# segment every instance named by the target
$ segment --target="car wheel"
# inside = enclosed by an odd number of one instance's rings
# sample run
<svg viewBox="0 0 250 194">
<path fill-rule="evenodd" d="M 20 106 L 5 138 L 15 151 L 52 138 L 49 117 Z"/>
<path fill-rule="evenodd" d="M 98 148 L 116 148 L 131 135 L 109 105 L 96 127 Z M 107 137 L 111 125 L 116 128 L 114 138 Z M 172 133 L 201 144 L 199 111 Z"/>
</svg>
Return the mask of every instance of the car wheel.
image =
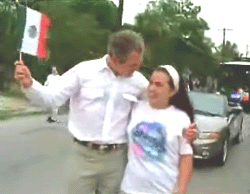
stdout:
<svg viewBox="0 0 250 194">
<path fill-rule="evenodd" d="M 239 144 L 240 143 L 242 142 L 244 138 L 242 129 L 243 127 L 243 118 L 240 125 L 240 129 L 239 132 L 236 137 L 235 139 L 235 143 Z"/>
<path fill-rule="evenodd" d="M 221 152 L 217 158 L 217 163 L 219 166 L 223 166 L 225 163 L 227 158 L 228 150 L 228 141 L 226 138 L 225 141 L 223 143 Z"/>
</svg>

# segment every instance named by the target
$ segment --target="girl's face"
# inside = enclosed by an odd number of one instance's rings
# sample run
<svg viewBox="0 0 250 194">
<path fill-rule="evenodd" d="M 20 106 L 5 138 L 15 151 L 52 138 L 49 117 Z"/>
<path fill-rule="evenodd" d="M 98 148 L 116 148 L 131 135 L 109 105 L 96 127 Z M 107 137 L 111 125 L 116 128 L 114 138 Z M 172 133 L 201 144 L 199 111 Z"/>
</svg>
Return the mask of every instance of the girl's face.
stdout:
<svg viewBox="0 0 250 194">
<path fill-rule="evenodd" d="M 154 71 L 152 75 L 151 76 L 150 81 L 147 92 L 150 105 L 154 108 L 165 108 L 169 105 L 169 101 L 173 95 L 175 95 L 176 92 L 175 92 L 174 88 L 171 87 L 169 83 L 170 83 L 170 77 L 164 72 L 158 71 Z"/>
</svg>

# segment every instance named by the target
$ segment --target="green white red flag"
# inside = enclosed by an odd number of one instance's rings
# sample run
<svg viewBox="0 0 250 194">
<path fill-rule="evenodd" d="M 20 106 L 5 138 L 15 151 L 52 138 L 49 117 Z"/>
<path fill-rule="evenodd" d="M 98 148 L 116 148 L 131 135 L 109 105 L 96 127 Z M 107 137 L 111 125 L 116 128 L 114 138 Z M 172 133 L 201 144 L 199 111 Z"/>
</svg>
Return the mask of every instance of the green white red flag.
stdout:
<svg viewBox="0 0 250 194">
<path fill-rule="evenodd" d="M 44 14 L 42 13 L 25 6 L 19 5 L 17 10 L 18 22 L 18 50 L 21 52 L 36 56 L 43 58 L 47 57 L 47 53 L 46 49 L 47 45 L 47 35 L 50 22 L 49 18 Z"/>
</svg>

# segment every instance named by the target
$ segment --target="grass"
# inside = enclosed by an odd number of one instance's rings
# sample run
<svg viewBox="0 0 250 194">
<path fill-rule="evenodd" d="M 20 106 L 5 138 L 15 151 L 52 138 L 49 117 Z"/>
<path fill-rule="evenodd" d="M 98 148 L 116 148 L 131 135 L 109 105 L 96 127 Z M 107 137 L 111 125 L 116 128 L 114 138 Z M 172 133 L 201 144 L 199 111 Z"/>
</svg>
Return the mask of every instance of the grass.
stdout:
<svg viewBox="0 0 250 194">
<path fill-rule="evenodd" d="M 2 92 L 1 91 L 1 95 L 8 97 L 12 97 L 26 99 L 25 94 L 22 92 L 17 90 L 13 90 L 7 89 L 9 90 L 6 90 Z"/>
<path fill-rule="evenodd" d="M 26 116 L 39 115 L 47 113 L 45 112 L 25 112 L 27 113 L 20 112 L 16 113 L 18 112 L 7 110 L 0 110 L 0 122 L 1 120 L 5 120 L 15 117 L 19 117 Z"/>
<path fill-rule="evenodd" d="M 38 111 L 24 112 L 17 110 L 10 110 L 0 109 L 0 120 L 6 120 L 14 117 L 29 116 L 35 115 L 39 115 L 47 113 L 46 111 Z M 9 87 L 2 92 L 0 90 L 0 99 L 2 95 L 3 96 L 7 97 L 23 99 L 27 100 L 26 96 L 25 95 L 21 90 L 19 84 L 12 82 Z"/>
<path fill-rule="evenodd" d="M 5 120 L 11 117 L 11 113 L 14 111 L 6 110 L 0 110 L 0 120 Z"/>
<path fill-rule="evenodd" d="M 12 82 L 9 87 L 10 88 L 6 88 L 3 92 L 0 92 L 0 97 L 3 96 L 7 97 L 23 99 L 27 100 L 26 96 L 25 95 L 21 90 L 19 84 Z M 32 115 L 43 114 L 43 112 L 24 112 L 12 110 L 5 110 L 0 109 L 0 120 L 4 120 L 15 117 L 24 116 Z"/>
<path fill-rule="evenodd" d="M 9 85 L 9 87 L 4 89 L 4 91 L 0 93 L 2 95 L 8 97 L 12 97 L 25 99 L 26 98 L 24 93 L 22 92 L 19 84 L 15 82 L 11 82 Z"/>
</svg>

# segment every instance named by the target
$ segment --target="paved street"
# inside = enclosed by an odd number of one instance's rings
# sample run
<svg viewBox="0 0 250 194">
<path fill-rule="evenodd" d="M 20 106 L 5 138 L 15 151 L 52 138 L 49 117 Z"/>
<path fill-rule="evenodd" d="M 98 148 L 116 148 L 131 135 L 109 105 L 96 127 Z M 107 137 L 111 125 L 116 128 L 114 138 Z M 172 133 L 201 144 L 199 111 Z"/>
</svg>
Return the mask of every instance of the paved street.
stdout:
<svg viewBox="0 0 250 194">
<path fill-rule="evenodd" d="M 0 154 L 0 194 L 7 194 L 63 194 L 65 190 L 63 189 L 65 178 L 65 167 L 64 163 L 67 158 L 69 152 L 72 139 L 67 131 L 66 127 L 62 124 L 52 124 L 46 123 L 47 116 L 43 115 L 44 116 L 37 116 L 20 118 L 16 118 L 6 121 L 1 121 L 0 130 L 0 145 L 1 149 Z"/>
<path fill-rule="evenodd" d="M 72 139 L 63 123 L 55 124 L 46 123 L 47 115 L 42 115 L 38 116 L 33 116 L 14 118 L 4 121 L 0 121 L 0 145 L 1 149 L 0 154 L 0 194 L 66 194 L 64 187 L 67 180 L 66 178 L 67 172 L 66 167 L 66 163 L 70 153 Z M 245 140 L 242 144 L 234 146 L 229 151 L 228 161 L 224 167 L 218 167 L 211 163 L 197 164 L 195 166 L 193 177 L 188 193 L 193 194 L 213 193 L 234 194 L 245 194 L 250 193 L 250 157 L 249 153 L 250 141 L 250 115 L 246 115 L 244 119 L 244 130 Z M 66 122 L 66 117 L 62 115 L 59 119 Z"/>
</svg>

